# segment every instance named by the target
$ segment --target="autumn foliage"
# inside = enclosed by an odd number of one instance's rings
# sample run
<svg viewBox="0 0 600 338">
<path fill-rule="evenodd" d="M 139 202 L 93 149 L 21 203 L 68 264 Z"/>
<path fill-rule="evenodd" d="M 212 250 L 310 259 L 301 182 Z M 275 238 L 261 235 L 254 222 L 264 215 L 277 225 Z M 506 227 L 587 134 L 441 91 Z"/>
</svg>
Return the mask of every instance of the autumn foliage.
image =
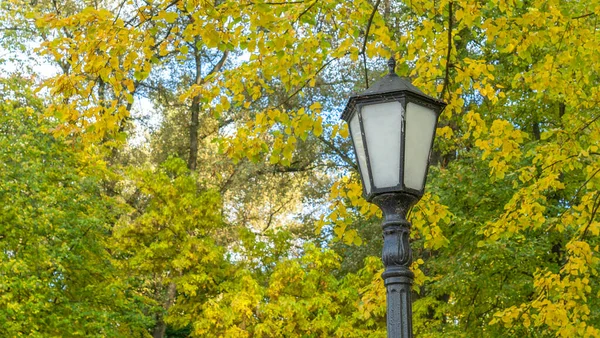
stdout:
<svg viewBox="0 0 600 338">
<path fill-rule="evenodd" d="M 414 259 L 414 329 L 418 337 L 600 337 L 600 67 L 600 1 L 541 0 L 296 1 L 165 0 L 45 1 L 8 0 L 0 2 L 0 231 L 0 337 L 385 337 L 385 290 L 381 279 L 379 210 L 364 200 L 346 125 L 338 117 L 350 93 L 365 89 L 383 74 L 387 57 L 396 57 L 398 73 L 428 94 L 449 103 L 440 120 L 425 195 L 410 213 Z"/>
</svg>

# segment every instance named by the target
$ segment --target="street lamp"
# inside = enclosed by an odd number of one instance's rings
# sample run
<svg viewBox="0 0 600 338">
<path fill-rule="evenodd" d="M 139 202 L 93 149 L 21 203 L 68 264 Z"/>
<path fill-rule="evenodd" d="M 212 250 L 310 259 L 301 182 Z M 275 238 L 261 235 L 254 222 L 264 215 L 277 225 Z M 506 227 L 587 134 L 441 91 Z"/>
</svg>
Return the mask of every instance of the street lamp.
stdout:
<svg viewBox="0 0 600 338">
<path fill-rule="evenodd" d="M 362 93 L 351 96 L 341 116 L 349 125 L 359 169 L 363 184 L 363 193 L 367 200 L 377 205 L 384 214 L 383 228 L 384 242 L 382 258 L 386 270 L 382 275 L 387 291 L 387 322 L 388 338 L 412 338 L 412 321 L 411 288 L 414 276 L 409 267 L 412 261 L 412 254 L 409 241 L 410 224 L 406 219 L 407 212 L 423 195 L 427 172 L 438 118 L 446 104 L 425 94 L 415 87 L 406 79 L 399 77 L 395 72 L 395 61 L 392 57 L 388 62 L 389 73 Z"/>
</svg>

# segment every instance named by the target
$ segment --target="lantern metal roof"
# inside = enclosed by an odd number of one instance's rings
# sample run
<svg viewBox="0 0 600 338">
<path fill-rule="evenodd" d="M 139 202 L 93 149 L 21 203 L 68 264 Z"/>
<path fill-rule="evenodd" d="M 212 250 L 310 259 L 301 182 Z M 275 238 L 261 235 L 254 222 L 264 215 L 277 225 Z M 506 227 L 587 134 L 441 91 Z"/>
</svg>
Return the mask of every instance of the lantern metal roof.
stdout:
<svg viewBox="0 0 600 338">
<path fill-rule="evenodd" d="M 395 72 L 396 63 L 393 57 L 388 60 L 389 73 L 380 79 L 367 89 L 359 93 L 354 94 L 350 97 L 341 117 L 343 120 L 348 122 L 354 106 L 357 102 L 364 100 L 369 100 L 378 97 L 382 97 L 402 95 L 407 93 L 425 101 L 429 101 L 435 105 L 445 107 L 446 103 L 424 93 L 412 84 L 408 78 L 398 76 Z"/>
</svg>

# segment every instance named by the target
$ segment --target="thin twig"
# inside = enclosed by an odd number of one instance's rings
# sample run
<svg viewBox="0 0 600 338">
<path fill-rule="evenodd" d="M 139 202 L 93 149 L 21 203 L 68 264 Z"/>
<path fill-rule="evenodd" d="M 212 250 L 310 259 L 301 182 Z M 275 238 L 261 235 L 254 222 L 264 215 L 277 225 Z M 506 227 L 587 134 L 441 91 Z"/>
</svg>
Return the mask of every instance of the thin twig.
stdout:
<svg viewBox="0 0 600 338">
<path fill-rule="evenodd" d="M 578 130 L 575 134 L 576 135 L 578 134 L 587 128 L 593 123 L 599 119 L 600 117 L 600 115 L 598 115 L 590 121 L 588 122 Z"/>
<path fill-rule="evenodd" d="M 267 224 L 260 232 L 263 234 L 270 228 L 273 222 L 273 219 L 275 215 L 281 211 L 284 207 L 288 205 L 288 202 L 291 202 L 291 198 L 290 200 L 283 203 L 277 208 L 273 212 L 269 213 Z"/>
<path fill-rule="evenodd" d="M 574 157 L 578 157 L 580 155 L 578 154 L 573 154 L 575 155 L 571 155 L 563 159 L 559 160 L 556 161 L 546 166 L 541 168 L 541 170 L 542 172 L 558 163 L 560 163 L 568 159 L 570 159 Z"/>
<path fill-rule="evenodd" d="M 453 19 L 453 3 L 451 0 L 449 3 L 449 7 L 448 30 L 448 48 L 446 60 L 446 65 L 444 82 L 442 90 L 440 94 L 440 98 L 442 98 L 448 87 L 449 81 L 449 74 L 450 62 L 452 47 L 452 41 Z"/>
<path fill-rule="evenodd" d="M 568 203 L 569 207 L 563 212 L 561 214 L 559 218 L 560 220 L 565 215 L 567 211 L 571 209 L 576 198 L 589 181 L 595 177 L 600 171 L 600 169 L 598 169 L 577 189 L 575 193 L 569 201 Z M 549 229 L 554 225 L 552 225 L 547 229 Z"/>
<path fill-rule="evenodd" d="M 366 46 L 368 39 L 370 28 L 376 12 L 380 3 L 380 0 L 377 0 L 377 1 L 374 6 L 371 14 L 368 21 L 364 37 L 363 44 L 361 51 L 361 53 L 363 57 L 363 65 L 364 69 L 365 79 L 366 88 L 369 88 L 368 73 L 366 62 Z"/>
<path fill-rule="evenodd" d="M 303 89 L 310 83 L 311 79 L 309 79 L 305 81 L 305 83 L 290 95 L 282 102 L 277 106 L 277 108 L 281 107 L 287 103 L 294 97 Z M 332 58 L 320 67 L 317 71 L 314 76 L 316 76 L 322 71 L 337 58 Z"/>
<path fill-rule="evenodd" d="M 597 14 L 593 12 L 590 13 L 585 14 L 575 17 L 571 18 L 575 20 L 591 16 Z"/>
<path fill-rule="evenodd" d="M 242 6 L 266 5 L 288 5 L 304 3 L 306 1 L 302 0 L 301 1 L 297 1 L 279 2 L 250 2 Z"/>
<path fill-rule="evenodd" d="M 358 168 L 354 161 L 351 159 L 338 148 L 329 140 L 323 136 L 319 136 L 318 139 L 326 145 L 330 150 L 334 152 L 345 162 L 356 170 L 358 170 Z"/>
<path fill-rule="evenodd" d="M 295 20 L 294 23 L 298 22 L 301 18 L 303 16 L 318 2 L 315 0 L 308 6 L 304 9 L 302 13 L 301 12 Z M 286 32 L 287 34 L 287 29 Z"/>
<path fill-rule="evenodd" d="M 570 155 L 565 158 L 561 160 L 555 161 L 552 163 L 542 168 L 542 172 L 543 171 L 553 166 L 558 163 L 560 163 L 571 158 L 580 156 L 580 154 L 576 154 L 574 155 Z M 590 155 L 600 155 L 600 153 L 593 152 L 589 152 Z"/>
<path fill-rule="evenodd" d="M 594 200 L 592 212 L 590 216 L 590 219 L 584 230 L 581 234 L 580 239 L 583 239 L 585 236 L 588 230 L 594 219 L 596 212 L 597 214 L 598 209 L 600 206 L 600 201 L 599 196 L 600 198 L 600 193 L 597 193 L 596 196 L 595 200 Z"/>
<path fill-rule="evenodd" d="M 569 203 L 571 206 L 574 200 L 580 192 L 583 187 L 585 187 L 589 181 L 595 177 L 600 171 L 600 169 L 598 169 L 578 188 L 576 192 L 572 198 Z"/>
</svg>

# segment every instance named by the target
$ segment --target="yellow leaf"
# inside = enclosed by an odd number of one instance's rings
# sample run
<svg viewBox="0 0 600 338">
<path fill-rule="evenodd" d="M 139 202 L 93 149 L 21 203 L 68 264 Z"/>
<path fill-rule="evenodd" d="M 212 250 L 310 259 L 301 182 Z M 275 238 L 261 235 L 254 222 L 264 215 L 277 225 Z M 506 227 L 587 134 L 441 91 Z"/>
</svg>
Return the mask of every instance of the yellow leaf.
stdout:
<svg viewBox="0 0 600 338">
<path fill-rule="evenodd" d="M 175 22 L 178 16 L 177 13 L 173 12 L 162 12 L 160 13 L 165 13 L 160 16 L 168 23 L 172 23 Z"/>
<path fill-rule="evenodd" d="M 317 123 L 315 123 L 313 131 L 314 135 L 317 137 L 321 136 L 323 131 L 323 127 L 321 121 L 317 121 Z"/>
<path fill-rule="evenodd" d="M 348 125 L 346 124 L 342 126 L 339 131 L 341 137 L 346 138 L 348 138 L 349 134 Z"/>
<path fill-rule="evenodd" d="M 310 110 L 315 111 L 321 111 L 322 107 L 323 106 L 319 103 L 321 102 L 314 102 L 309 108 Z"/>
</svg>

